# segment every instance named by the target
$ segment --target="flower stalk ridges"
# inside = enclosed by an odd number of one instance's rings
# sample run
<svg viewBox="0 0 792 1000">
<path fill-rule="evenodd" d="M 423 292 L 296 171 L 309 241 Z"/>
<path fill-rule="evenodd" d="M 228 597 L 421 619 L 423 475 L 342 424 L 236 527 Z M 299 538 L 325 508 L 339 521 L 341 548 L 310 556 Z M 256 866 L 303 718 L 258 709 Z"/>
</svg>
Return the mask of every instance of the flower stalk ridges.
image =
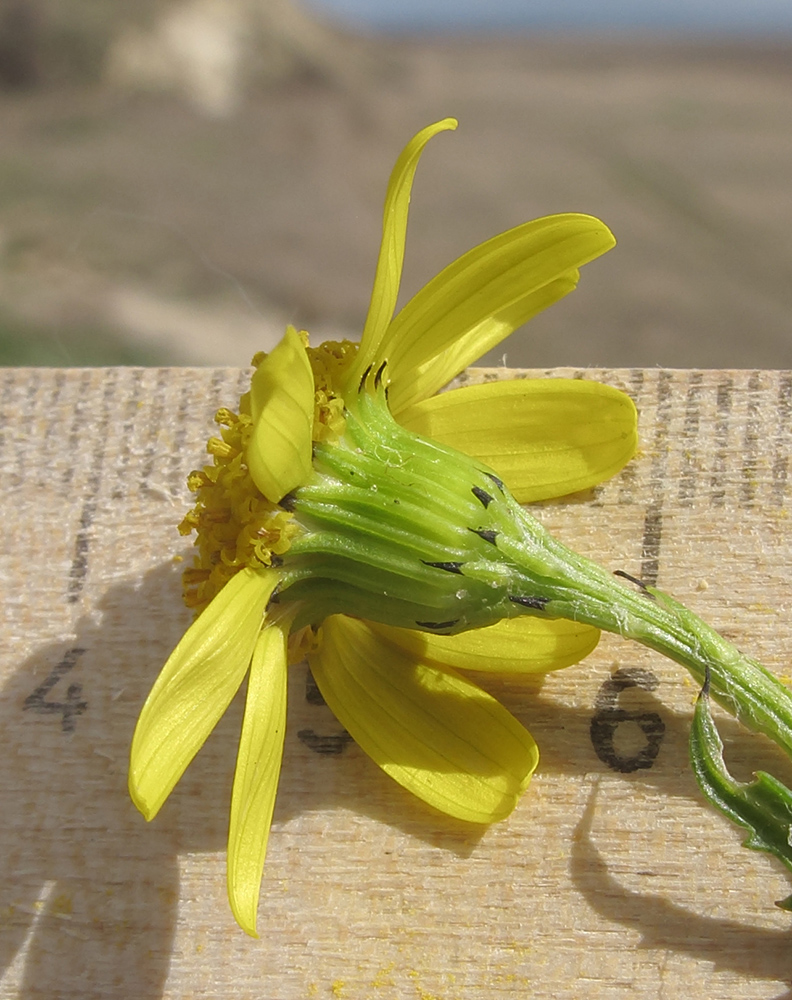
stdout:
<svg viewBox="0 0 792 1000">
<path fill-rule="evenodd" d="M 338 442 L 314 445 L 314 478 L 281 501 L 292 511 L 303 529 L 284 559 L 275 603 L 298 603 L 295 626 L 317 623 L 329 615 L 338 613 L 436 634 L 450 634 L 486 625 L 529 610 L 540 614 L 547 600 L 525 591 L 522 572 L 505 560 L 495 541 L 499 535 L 519 532 L 505 488 L 495 474 L 468 457 L 406 430 L 393 419 L 387 405 L 383 367 L 376 372 L 366 372 L 354 397 L 347 395 L 346 430 Z"/>
</svg>

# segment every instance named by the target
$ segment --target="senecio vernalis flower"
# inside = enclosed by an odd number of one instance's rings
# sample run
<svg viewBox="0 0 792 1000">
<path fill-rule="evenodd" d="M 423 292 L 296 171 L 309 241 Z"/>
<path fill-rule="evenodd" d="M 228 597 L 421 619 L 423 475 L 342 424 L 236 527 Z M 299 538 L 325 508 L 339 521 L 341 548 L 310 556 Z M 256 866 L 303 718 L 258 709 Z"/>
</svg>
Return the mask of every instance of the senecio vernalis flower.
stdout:
<svg viewBox="0 0 792 1000">
<path fill-rule="evenodd" d="M 359 346 L 348 342 L 309 347 L 307 335 L 290 328 L 272 353 L 255 357 L 250 389 L 236 411 L 218 411 L 222 437 L 208 441 L 214 464 L 189 476 L 198 500 L 179 530 L 198 533 L 196 565 L 185 572 L 185 600 L 198 614 L 160 673 L 141 713 L 132 744 L 129 783 L 133 801 L 148 820 L 154 817 L 248 675 L 246 702 L 231 802 L 228 844 L 228 894 L 233 912 L 242 929 L 255 936 L 259 891 L 283 748 L 287 665 L 307 658 L 323 698 L 356 741 L 386 773 L 430 805 L 458 819 L 487 824 L 509 815 L 537 767 L 538 751 L 529 733 L 499 702 L 457 671 L 542 672 L 576 663 L 595 647 L 601 627 L 637 639 L 683 663 L 731 709 L 748 713 L 748 722 L 792 750 L 792 708 L 780 684 L 665 595 L 636 581 L 637 591 L 555 541 L 519 504 L 582 490 L 617 472 L 635 453 L 637 420 L 631 399 L 613 388 L 583 380 L 522 380 L 471 386 L 433 395 L 469 364 L 578 283 L 578 268 L 614 245 L 609 229 L 591 216 L 568 214 L 538 219 L 503 233 L 468 252 L 435 277 L 395 317 L 412 180 L 422 150 L 432 136 L 457 124 L 450 118 L 424 129 L 405 147 L 392 173 L 385 202 L 383 235 L 369 311 Z M 712 802 L 727 779 L 705 717 L 698 727 L 699 781 Z"/>
</svg>

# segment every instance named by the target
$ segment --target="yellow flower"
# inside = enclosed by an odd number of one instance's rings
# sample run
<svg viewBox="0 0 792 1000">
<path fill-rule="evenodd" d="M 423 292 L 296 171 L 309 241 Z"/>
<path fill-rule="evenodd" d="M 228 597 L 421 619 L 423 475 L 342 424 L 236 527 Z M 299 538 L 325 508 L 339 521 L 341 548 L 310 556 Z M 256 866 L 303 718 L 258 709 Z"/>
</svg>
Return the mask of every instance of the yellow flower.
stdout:
<svg viewBox="0 0 792 1000">
<path fill-rule="evenodd" d="M 600 632 L 590 625 L 559 619 L 531 568 L 528 548 L 516 557 L 520 503 L 582 490 L 617 472 L 633 455 L 637 440 L 632 401 L 614 389 L 583 380 L 541 380 L 483 384 L 433 395 L 470 363 L 576 285 L 579 267 L 613 246 L 613 238 L 602 222 L 584 215 L 558 215 L 529 222 L 487 241 L 448 266 L 393 317 L 400 281 L 411 184 L 421 151 L 432 136 L 457 124 L 450 118 L 421 131 L 400 154 L 386 196 L 382 242 L 370 307 L 361 342 L 308 347 L 307 336 L 291 328 L 271 354 L 254 359 L 256 369 L 238 412 L 218 412 L 223 437 L 208 442 L 215 463 L 189 478 L 199 500 L 180 530 L 198 532 L 197 566 L 185 573 L 186 599 L 199 613 L 164 667 L 140 715 L 131 750 L 130 792 L 146 819 L 154 817 L 248 674 L 247 697 L 231 805 L 228 850 L 228 893 L 234 916 L 254 936 L 259 890 L 286 729 L 286 665 L 307 656 L 318 686 L 340 721 L 383 771 L 434 807 L 463 820 L 486 824 L 509 815 L 539 761 L 533 738 L 502 705 L 456 670 L 542 672 L 575 663 L 595 647 Z"/>
</svg>

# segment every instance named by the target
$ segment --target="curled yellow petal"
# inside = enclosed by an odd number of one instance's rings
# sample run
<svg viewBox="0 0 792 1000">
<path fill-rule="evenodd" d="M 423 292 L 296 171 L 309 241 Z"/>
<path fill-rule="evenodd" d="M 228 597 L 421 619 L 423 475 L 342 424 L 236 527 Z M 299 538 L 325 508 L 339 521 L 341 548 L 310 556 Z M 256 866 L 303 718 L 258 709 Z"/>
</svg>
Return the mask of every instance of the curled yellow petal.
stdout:
<svg viewBox="0 0 792 1000">
<path fill-rule="evenodd" d="M 474 629 L 454 635 L 434 635 L 417 631 L 372 623 L 371 628 L 382 640 L 403 650 L 406 654 L 427 664 L 458 669 L 505 674 L 537 674 L 563 668 L 579 662 L 593 651 L 599 640 L 600 630 L 586 624 L 564 620 L 547 620 L 529 617 L 520 617 L 501 621 L 489 627 Z"/>
<path fill-rule="evenodd" d="M 130 754 L 129 789 L 134 803 L 148 821 L 155 816 L 188 765 L 225 711 L 244 678 L 258 637 L 266 604 L 278 580 L 276 571 L 259 572 L 245 568 L 228 582 L 184 635 L 163 668 L 148 697 L 137 723 Z"/>
<path fill-rule="evenodd" d="M 362 335 L 358 360 L 350 380 L 355 383 L 366 368 L 379 359 L 379 347 L 393 315 L 398 295 L 402 271 L 407 223 L 412 183 L 420 157 L 429 140 L 441 131 L 456 129 L 458 122 L 452 118 L 447 118 L 423 129 L 408 143 L 397 160 L 390 177 L 385 200 L 382 238 L 368 314 Z"/>
<path fill-rule="evenodd" d="M 591 487 L 615 474 L 634 456 L 637 445 L 637 414 L 632 400 L 623 392 L 595 381 L 559 379 L 528 379 L 480 384 L 454 390 L 419 403 L 400 414 L 399 421 L 416 433 L 431 437 L 483 461 L 497 473 L 520 502 L 530 502 L 561 496 Z"/>
<path fill-rule="evenodd" d="M 576 287 L 579 267 L 610 249 L 616 242 L 607 227 L 596 218 L 578 214 L 563 214 L 533 220 L 499 235 L 476 247 L 448 266 L 410 300 L 392 322 L 378 353 L 389 362 L 390 404 L 395 414 L 410 404 L 433 394 L 462 370 L 536 314 Z"/>
<path fill-rule="evenodd" d="M 287 652 L 288 623 L 265 627 L 258 639 L 252 659 L 231 803 L 227 859 L 227 882 L 229 899 L 236 921 L 250 936 L 257 937 L 256 922 L 261 880 L 280 771 L 286 722 Z"/>
<path fill-rule="evenodd" d="M 288 327 L 284 337 L 271 353 L 265 357 L 252 377 L 250 396 L 253 430 L 247 449 L 246 458 L 254 483 L 267 499 L 277 504 L 286 494 L 308 480 L 311 474 L 314 403 L 314 382 L 311 367 L 302 339 L 293 327 Z"/>
<path fill-rule="evenodd" d="M 527 786 L 538 762 L 538 748 L 529 733 L 500 703 L 476 685 L 453 672 L 422 662 L 383 640 L 365 622 L 334 615 L 324 622 L 319 650 L 308 659 L 322 695 L 340 721 L 366 753 L 391 777 L 438 810 L 460 819 L 478 823 L 490 823 L 508 815 Z"/>
</svg>

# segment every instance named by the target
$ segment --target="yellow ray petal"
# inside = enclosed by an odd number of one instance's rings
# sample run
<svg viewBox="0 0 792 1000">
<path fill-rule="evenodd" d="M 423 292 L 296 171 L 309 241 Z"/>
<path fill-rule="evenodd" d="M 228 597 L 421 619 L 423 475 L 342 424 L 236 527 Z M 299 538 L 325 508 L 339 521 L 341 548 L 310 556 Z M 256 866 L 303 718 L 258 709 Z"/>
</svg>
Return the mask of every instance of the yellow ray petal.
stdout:
<svg viewBox="0 0 792 1000">
<path fill-rule="evenodd" d="M 476 685 L 453 672 L 416 661 L 406 653 L 381 640 L 366 622 L 334 615 L 324 622 L 320 649 L 309 658 L 314 677 L 325 700 L 341 722 L 366 753 L 396 781 L 434 807 L 456 818 L 479 823 L 490 823 L 508 815 L 527 786 L 538 761 L 538 750 L 531 736 L 502 705 Z"/>
<path fill-rule="evenodd" d="M 312 438 L 314 407 L 314 382 L 311 368 L 302 339 L 293 327 L 288 327 L 285 336 L 259 366 L 251 381 L 251 413 L 254 424 L 246 455 L 247 462 L 254 482 L 265 497 L 277 504 L 285 494 L 309 480 L 312 466 Z"/>
<path fill-rule="evenodd" d="M 634 403 L 624 392 L 594 381 L 558 379 L 532 379 L 487 383 L 454 390 L 416 404 L 398 418 L 409 429 L 479 458 L 496 472 L 520 502 L 539 501 L 589 488 L 617 473 L 633 456 L 637 446 L 637 417 Z"/>
<path fill-rule="evenodd" d="M 288 623 L 267 627 L 262 631 L 253 653 L 231 803 L 227 859 L 227 878 L 229 901 L 237 922 L 250 936 L 257 937 L 256 923 L 260 886 L 281 765 L 286 719 L 287 655 Z"/>
<path fill-rule="evenodd" d="M 502 620 L 494 625 L 449 636 L 426 634 L 418 631 L 371 623 L 370 628 L 386 642 L 398 647 L 408 655 L 425 663 L 442 667 L 498 673 L 523 674 L 543 673 L 575 664 L 592 652 L 599 640 L 600 632 L 594 627 L 561 619 L 549 620 L 527 617 Z"/>
<path fill-rule="evenodd" d="M 278 580 L 276 571 L 258 572 L 245 568 L 228 582 L 184 635 L 163 668 L 141 712 L 133 739 L 130 756 L 129 788 L 132 800 L 148 821 L 155 816 L 186 768 L 225 711 L 245 675 L 259 632 L 266 603 Z"/>
<path fill-rule="evenodd" d="M 362 336 L 357 362 L 350 380 L 356 382 L 364 370 L 378 359 L 378 348 L 391 320 L 398 296 L 403 263 L 406 231 L 412 183 L 421 154 L 431 138 L 442 131 L 456 129 L 458 122 L 452 118 L 446 118 L 420 131 L 408 144 L 398 158 L 390 177 L 385 201 L 382 238 L 369 309 Z"/>
<path fill-rule="evenodd" d="M 395 413 L 413 402 L 429 396 L 536 313 L 572 290 L 578 281 L 577 268 L 610 249 L 616 242 L 607 227 L 594 217 L 570 213 L 531 221 L 504 233 L 476 247 L 443 270 L 414 297 L 392 321 L 379 352 L 383 359 L 387 357 L 391 407 Z"/>
<path fill-rule="evenodd" d="M 485 319 L 473 332 L 475 336 L 461 337 L 441 354 L 415 367 L 407 378 L 398 378 L 398 365 L 395 379 L 389 386 L 389 403 L 393 414 L 400 420 L 402 413 L 416 403 L 429 397 L 467 367 L 540 312 L 562 298 L 577 286 L 579 272 L 575 270 L 524 296 Z"/>
</svg>

